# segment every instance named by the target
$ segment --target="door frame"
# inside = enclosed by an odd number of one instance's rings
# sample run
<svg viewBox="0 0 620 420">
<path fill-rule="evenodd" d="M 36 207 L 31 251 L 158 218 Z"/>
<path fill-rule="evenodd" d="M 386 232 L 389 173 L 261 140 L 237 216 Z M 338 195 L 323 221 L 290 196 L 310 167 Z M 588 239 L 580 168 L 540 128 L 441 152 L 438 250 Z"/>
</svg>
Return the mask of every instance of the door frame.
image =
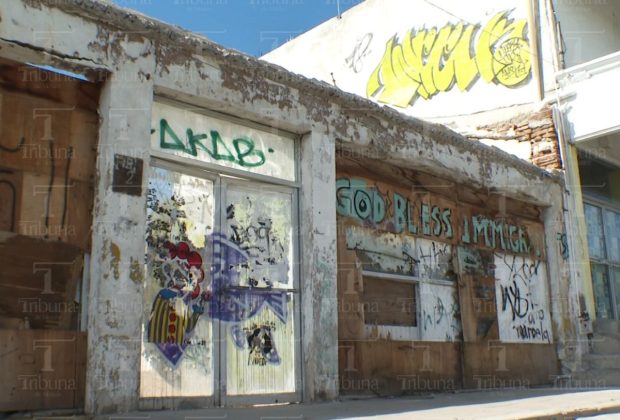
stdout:
<svg viewBox="0 0 620 420">
<path fill-rule="evenodd" d="M 302 400 L 303 390 L 303 362 L 301 340 L 301 302 L 300 271 L 301 267 L 300 244 L 299 184 L 244 172 L 231 174 L 229 168 L 224 168 L 220 171 L 215 171 L 211 166 L 207 167 L 198 161 L 169 154 L 152 153 L 150 160 L 150 167 L 158 168 L 190 176 L 213 181 L 214 206 L 213 213 L 214 231 L 222 230 L 225 225 L 227 187 L 231 185 L 246 186 L 259 186 L 264 190 L 291 194 L 291 215 L 293 255 L 292 267 L 293 277 L 293 289 L 283 289 L 293 295 L 293 318 L 295 366 L 295 392 L 271 394 L 250 394 L 231 396 L 227 394 L 226 345 L 227 347 L 226 322 L 216 319 L 209 319 L 212 325 L 213 363 L 213 394 L 209 396 L 187 397 L 140 397 L 140 409 L 149 409 L 163 405 L 172 408 L 176 408 L 187 403 L 191 405 L 225 407 L 260 404 L 298 402 Z"/>
<path fill-rule="evenodd" d="M 291 239 L 293 248 L 292 265 L 293 283 L 292 288 L 284 289 L 277 289 L 285 291 L 293 296 L 293 317 L 295 368 L 295 391 L 291 393 L 227 395 L 227 348 L 226 324 L 224 321 L 218 320 L 219 342 L 219 353 L 218 357 L 220 365 L 218 369 L 219 381 L 220 406 L 227 407 L 245 405 L 299 402 L 302 395 L 301 366 L 302 362 L 301 353 L 301 309 L 299 250 L 300 246 L 299 223 L 299 205 L 298 189 L 286 186 L 270 184 L 246 178 L 232 177 L 224 175 L 218 175 L 218 192 L 219 207 L 215 214 L 219 219 L 217 223 L 220 229 L 224 229 L 226 221 L 226 199 L 229 186 L 237 186 L 248 189 L 252 186 L 260 186 L 261 190 L 291 194 L 291 222 L 292 228 Z"/>
</svg>

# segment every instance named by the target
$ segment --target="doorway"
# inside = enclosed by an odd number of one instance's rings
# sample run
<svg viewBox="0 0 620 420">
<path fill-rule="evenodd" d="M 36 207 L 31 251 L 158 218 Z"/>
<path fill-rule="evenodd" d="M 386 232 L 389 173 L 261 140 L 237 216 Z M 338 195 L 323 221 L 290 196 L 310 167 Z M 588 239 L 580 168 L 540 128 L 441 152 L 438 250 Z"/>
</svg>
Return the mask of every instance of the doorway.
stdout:
<svg viewBox="0 0 620 420">
<path fill-rule="evenodd" d="M 156 405 L 163 399 L 173 399 L 173 406 L 181 401 L 191 401 L 200 406 L 221 406 L 257 403 L 290 402 L 300 400 L 299 338 L 297 251 L 297 189 L 228 176 L 157 160 L 152 163 L 147 200 L 146 267 L 147 277 L 144 296 L 144 323 L 142 344 L 141 398 Z"/>
</svg>

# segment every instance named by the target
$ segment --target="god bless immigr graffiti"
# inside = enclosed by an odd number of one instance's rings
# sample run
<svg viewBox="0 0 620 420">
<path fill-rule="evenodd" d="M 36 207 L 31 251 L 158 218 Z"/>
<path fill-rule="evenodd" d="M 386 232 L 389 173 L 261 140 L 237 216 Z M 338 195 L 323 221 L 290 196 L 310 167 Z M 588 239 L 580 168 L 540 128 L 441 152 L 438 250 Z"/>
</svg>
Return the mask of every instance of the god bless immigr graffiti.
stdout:
<svg viewBox="0 0 620 420">
<path fill-rule="evenodd" d="M 374 227 L 381 227 L 386 231 L 397 233 L 406 232 L 413 235 L 421 235 L 450 240 L 454 237 L 453 219 L 454 213 L 451 207 L 433 204 L 418 197 L 408 197 L 395 191 L 382 192 L 375 186 L 369 186 L 366 180 L 359 178 L 339 178 L 337 182 L 337 211 L 339 215 L 352 218 L 364 225 Z M 478 215 L 463 217 L 460 242 L 464 244 L 477 244 L 488 248 L 505 250 L 517 253 L 528 253 L 532 251 L 526 231 L 523 227 Z"/>
</svg>

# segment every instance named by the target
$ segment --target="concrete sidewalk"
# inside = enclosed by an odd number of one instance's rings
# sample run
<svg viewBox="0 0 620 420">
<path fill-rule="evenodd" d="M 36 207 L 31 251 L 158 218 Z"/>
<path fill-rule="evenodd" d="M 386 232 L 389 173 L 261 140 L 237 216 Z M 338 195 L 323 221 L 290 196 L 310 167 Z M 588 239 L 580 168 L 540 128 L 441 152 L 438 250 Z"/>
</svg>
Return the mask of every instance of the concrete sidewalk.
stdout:
<svg viewBox="0 0 620 420">
<path fill-rule="evenodd" d="M 383 418 L 388 419 L 525 419 L 539 418 L 560 419 L 593 416 L 599 414 L 620 412 L 620 389 L 586 389 L 539 388 L 535 389 L 521 389 L 478 391 L 432 394 L 417 397 L 397 398 L 379 398 L 356 400 L 349 399 L 336 402 L 312 404 L 304 404 L 243 408 L 226 408 L 174 411 L 140 412 L 121 415 L 96 417 L 103 420 L 122 419 L 259 419 L 263 420 Z M 604 417 L 620 419 L 620 414 Z"/>
</svg>

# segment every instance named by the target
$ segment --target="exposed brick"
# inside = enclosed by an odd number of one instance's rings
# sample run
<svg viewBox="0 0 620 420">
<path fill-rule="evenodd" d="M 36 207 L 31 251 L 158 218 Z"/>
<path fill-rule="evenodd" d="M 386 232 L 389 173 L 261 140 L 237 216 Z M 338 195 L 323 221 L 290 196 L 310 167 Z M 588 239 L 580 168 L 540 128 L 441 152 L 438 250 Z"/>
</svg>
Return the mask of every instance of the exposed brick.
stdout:
<svg viewBox="0 0 620 420">
<path fill-rule="evenodd" d="M 494 124 L 478 127 L 479 130 L 490 132 L 500 137 L 504 135 L 508 138 L 517 140 L 523 142 L 529 142 L 531 148 L 530 161 L 538 166 L 548 170 L 553 169 L 554 170 L 562 168 L 556 128 L 553 121 L 551 108 L 547 107 L 539 111 L 530 114 L 517 116 L 508 121 L 505 121 Z"/>
</svg>

